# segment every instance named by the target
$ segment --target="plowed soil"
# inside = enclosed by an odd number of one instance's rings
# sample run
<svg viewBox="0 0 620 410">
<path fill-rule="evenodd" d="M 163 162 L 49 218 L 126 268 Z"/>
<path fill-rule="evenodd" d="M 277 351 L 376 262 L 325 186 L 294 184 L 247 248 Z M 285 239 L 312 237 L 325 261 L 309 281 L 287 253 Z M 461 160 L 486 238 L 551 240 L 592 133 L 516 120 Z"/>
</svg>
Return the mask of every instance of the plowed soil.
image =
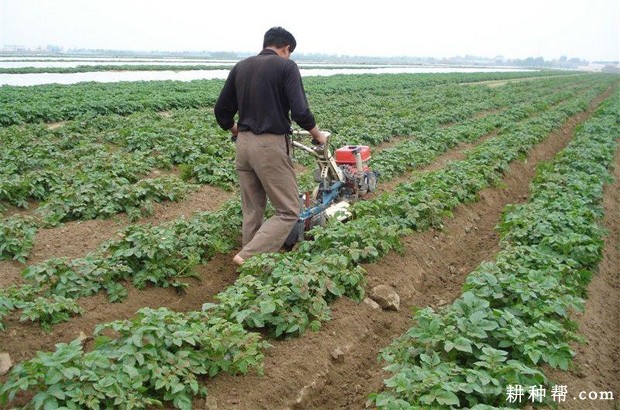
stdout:
<svg viewBox="0 0 620 410">
<path fill-rule="evenodd" d="M 505 205 L 527 201 L 529 194 L 529 183 L 539 162 L 550 159 L 570 141 L 575 127 L 589 117 L 598 104 L 607 96 L 609 91 L 592 102 L 588 111 L 573 117 L 562 127 L 533 149 L 526 160 L 514 163 L 504 178 L 502 186 L 481 191 L 479 201 L 458 207 L 442 229 L 416 233 L 404 239 L 405 250 L 402 254 L 391 253 L 375 264 L 365 266 L 369 282 L 367 291 L 380 283 L 395 287 L 401 299 L 400 311 L 381 311 L 366 303 L 355 303 L 343 297 L 332 305 L 332 319 L 317 332 L 310 332 L 299 338 L 278 341 L 270 340 L 272 347 L 266 351 L 264 375 L 231 376 L 221 375 L 205 382 L 209 392 L 208 399 L 194 399 L 194 408 L 201 409 L 359 409 L 364 408 L 368 394 L 380 390 L 387 374 L 377 360 L 379 350 L 411 326 L 411 312 L 414 307 L 437 306 L 449 303 L 461 294 L 461 287 L 468 273 L 483 261 L 492 259 L 498 248 L 498 236 L 494 228 Z M 42 332 L 38 326 L 19 323 L 16 317 L 7 323 L 8 330 L 0 335 L 0 352 L 8 352 L 14 362 L 30 359 L 38 350 L 51 351 L 55 343 L 71 341 L 82 332 L 89 336 L 97 324 L 131 317 L 142 307 L 167 307 L 180 311 L 197 310 L 238 277 L 230 261 L 233 254 L 219 256 L 197 269 L 203 280 L 192 280 L 186 294 L 180 295 L 169 289 L 148 288 L 141 291 L 128 286 L 129 296 L 123 303 L 109 304 L 104 295 L 79 300 L 86 314 L 54 327 L 51 333 Z M 573 389 L 620 390 L 617 366 L 619 357 L 620 289 L 620 258 L 618 246 L 620 209 L 620 194 L 617 182 L 605 190 L 606 224 L 611 228 L 599 274 L 591 284 L 586 313 L 577 318 L 590 343 L 577 347 L 577 371 L 552 373 L 552 377 Z M 120 218 L 115 221 L 95 221 L 71 223 L 51 230 L 44 230 L 37 235 L 32 261 L 36 263 L 54 256 L 80 257 L 97 248 L 104 240 L 111 239 L 127 221 Z M 217 209 L 231 194 L 206 186 L 183 202 L 158 205 L 155 215 L 140 222 L 159 223 L 198 211 Z M 18 282 L 21 263 L 0 261 L 0 286 Z M 451 160 L 458 160 L 469 145 L 463 145 L 443 155 L 425 170 L 431 170 Z M 620 158 L 616 156 L 616 178 L 619 179 Z M 586 408 L 567 405 L 569 409 Z M 344 353 L 334 359 L 336 351 Z"/>
</svg>

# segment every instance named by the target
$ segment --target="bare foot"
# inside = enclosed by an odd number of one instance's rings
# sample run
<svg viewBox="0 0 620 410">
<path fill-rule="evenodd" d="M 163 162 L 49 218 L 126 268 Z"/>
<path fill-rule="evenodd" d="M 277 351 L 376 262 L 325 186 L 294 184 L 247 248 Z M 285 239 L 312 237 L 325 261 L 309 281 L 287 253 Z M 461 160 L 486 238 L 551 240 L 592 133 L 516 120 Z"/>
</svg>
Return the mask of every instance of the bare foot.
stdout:
<svg viewBox="0 0 620 410">
<path fill-rule="evenodd" d="M 241 266 L 244 262 L 245 260 L 237 254 L 237 255 L 234 256 L 233 261 L 236 265 Z"/>
</svg>

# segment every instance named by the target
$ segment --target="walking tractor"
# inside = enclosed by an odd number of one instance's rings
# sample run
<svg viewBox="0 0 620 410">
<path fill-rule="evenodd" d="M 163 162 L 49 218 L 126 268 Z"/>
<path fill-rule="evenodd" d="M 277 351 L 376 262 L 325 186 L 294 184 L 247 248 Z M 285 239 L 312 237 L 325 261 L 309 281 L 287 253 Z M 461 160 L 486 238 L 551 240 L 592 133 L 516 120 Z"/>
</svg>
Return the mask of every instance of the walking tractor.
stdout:
<svg viewBox="0 0 620 410">
<path fill-rule="evenodd" d="M 301 213 L 298 220 L 288 237 L 284 245 L 288 249 L 292 248 L 296 242 L 304 240 L 304 234 L 315 226 L 322 225 L 331 217 L 343 222 L 351 216 L 349 209 L 350 204 L 365 197 L 376 190 L 378 173 L 370 169 L 368 165 L 371 155 L 369 147 L 364 145 L 347 145 L 336 150 L 333 156 L 329 146 L 329 133 L 324 132 L 327 136 L 327 142 L 323 145 L 307 146 L 293 139 L 293 146 L 300 149 L 309 154 L 316 160 L 317 166 L 314 175 L 314 180 L 319 184 L 313 191 L 300 194 Z M 308 131 L 293 131 L 293 136 L 310 136 Z"/>
</svg>

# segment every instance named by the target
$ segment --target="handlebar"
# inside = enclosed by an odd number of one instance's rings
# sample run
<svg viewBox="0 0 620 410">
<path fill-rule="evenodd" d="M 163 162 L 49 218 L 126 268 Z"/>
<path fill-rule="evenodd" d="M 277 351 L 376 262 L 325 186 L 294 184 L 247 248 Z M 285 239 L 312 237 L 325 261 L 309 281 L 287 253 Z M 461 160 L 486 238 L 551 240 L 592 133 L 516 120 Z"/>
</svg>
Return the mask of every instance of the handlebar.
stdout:
<svg viewBox="0 0 620 410">
<path fill-rule="evenodd" d="M 329 140 L 331 136 L 331 133 L 326 131 L 321 131 L 326 137 L 326 144 L 319 144 L 317 140 L 313 138 L 311 142 L 314 146 L 312 147 L 307 146 L 297 141 L 293 140 L 293 145 L 304 150 L 309 153 L 320 158 L 329 158 Z M 303 130 L 295 130 L 291 132 L 293 137 L 298 136 L 311 136 L 310 132 Z"/>
<path fill-rule="evenodd" d="M 293 136 L 311 136 L 310 132 L 305 130 L 293 130 L 292 133 Z M 331 135 L 331 133 L 327 131 L 321 131 L 322 134 L 325 135 L 326 139 L 326 144 L 324 144 L 324 145 L 328 145 L 329 143 L 329 139 Z M 316 146 L 318 147 L 322 146 L 323 144 L 319 144 L 317 140 L 313 137 L 311 143 Z"/>
</svg>

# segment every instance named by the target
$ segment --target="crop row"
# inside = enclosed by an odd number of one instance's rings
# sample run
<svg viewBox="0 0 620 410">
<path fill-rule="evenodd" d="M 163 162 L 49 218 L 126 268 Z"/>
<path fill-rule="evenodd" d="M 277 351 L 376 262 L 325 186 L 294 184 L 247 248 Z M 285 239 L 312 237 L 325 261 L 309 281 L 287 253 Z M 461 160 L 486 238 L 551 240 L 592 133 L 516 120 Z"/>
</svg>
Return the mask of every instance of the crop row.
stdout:
<svg viewBox="0 0 620 410">
<path fill-rule="evenodd" d="M 415 138 L 404 140 L 384 150 L 373 156 L 373 168 L 377 170 L 383 178 L 395 176 L 401 174 L 410 168 L 430 163 L 435 156 L 437 152 L 443 152 L 461 142 L 475 141 L 482 136 L 489 135 L 493 132 L 509 128 L 516 123 L 556 105 L 569 98 L 574 94 L 588 90 L 594 84 L 579 84 L 579 87 L 569 87 L 559 91 L 545 87 L 540 87 L 536 95 L 530 94 L 524 95 L 524 100 L 516 99 L 510 102 L 509 108 L 477 118 L 471 118 L 449 127 L 430 127 L 416 134 Z M 601 90 L 600 85 L 597 90 Z"/>
<path fill-rule="evenodd" d="M 463 294 L 451 304 L 437 312 L 430 308 L 421 309 L 414 314 L 415 325 L 383 351 L 380 355 L 393 375 L 385 381 L 386 391 L 371 396 L 378 408 L 390 409 L 427 408 L 446 409 L 463 407 L 481 409 L 515 406 L 506 397 L 507 386 L 550 386 L 541 367 L 545 365 L 567 370 L 574 354 L 569 343 L 580 339 L 570 316 L 571 311 L 582 310 L 587 285 L 602 256 L 604 231 L 597 225 L 603 214 L 602 203 L 604 183 L 611 181 L 608 168 L 612 165 L 620 127 L 620 95 L 618 91 L 598 109 L 595 115 L 577 129 L 574 139 L 552 162 L 540 165 L 531 186 L 531 197 L 529 203 L 507 206 L 498 228 L 501 234 L 500 251 L 493 262 L 483 262 L 467 279 Z"/>
<path fill-rule="evenodd" d="M 111 302 L 122 301 L 128 293 L 121 282 L 130 280 L 137 289 L 149 286 L 172 287 L 181 292 L 188 285 L 178 279 L 191 276 L 194 267 L 211 259 L 215 254 L 229 252 L 237 243 L 237 234 L 241 221 L 240 205 L 238 200 L 230 200 L 217 212 L 198 212 L 189 219 L 181 218 L 166 224 L 158 225 L 132 225 L 119 232 L 121 239 L 108 241 L 88 256 L 71 260 L 67 258 L 51 258 L 41 263 L 29 266 L 22 273 L 27 285 L 14 285 L 0 290 L 0 330 L 4 329 L 2 319 L 14 310 L 22 310 L 21 320 L 37 321 L 46 329 L 59 322 L 69 320 L 70 315 L 82 313 L 76 299 L 93 295 L 102 291 L 106 292 Z"/>
<path fill-rule="evenodd" d="M 149 178 L 148 173 L 158 174 L 160 169 L 169 169 L 176 165 L 191 164 L 193 175 L 195 168 L 204 170 L 196 182 L 230 187 L 234 170 L 218 171 L 225 163 L 229 163 L 233 152 L 227 137 L 216 125 L 212 114 L 202 111 L 184 112 L 167 122 L 179 121 L 175 127 L 150 128 L 151 132 L 143 132 L 144 144 L 140 144 L 129 135 L 116 136 L 116 141 L 124 137 L 123 146 L 115 145 L 113 139 L 101 137 L 98 129 L 84 129 L 84 122 L 74 122 L 53 130 L 48 130 L 44 126 L 12 127 L 3 129 L 1 134 L 5 144 L 0 151 L 2 179 L 0 183 L 0 203 L 27 208 L 32 200 L 41 201 L 34 215 L 49 225 L 76 219 L 89 219 L 109 217 L 125 211 L 132 220 L 149 211 L 149 200 L 174 200 L 193 187 L 178 178 L 166 175 Z M 147 128 L 150 118 L 142 116 L 142 128 Z"/>
<path fill-rule="evenodd" d="M 23 277 L 36 286 L 17 287 L 5 290 L 4 297 L 11 302 L 6 302 L 5 316 L 10 310 L 21 309 L 24 313 L 21 318 L 39 321 L 46 327 L 60 320 L 69 319 L 65 312 L 80 313 L 74 301 L 66 300 L 88 296 L 101 290 L 106 290 L 111 301 L 121 300 L 127 291 L 117 282 L 131 278 L 135 286 L 143 287 L 147 284 L 158 286 L 183 286 L 176 279 L 182 271 L 186 274 L 198 263 L 207 261 L 214 255 L 206 249 L 218 249 L 225 252 L 235 245 L 236 236 L 221 236 L 217 245 L 212 243 L 217 240 L 213 233 L 222 232 L 237 232 L 240 224 L 238 201 L 232 200 L 225 206 L 224 213 L 218 212 L 214 217 L 207 213 L 198 214 L 187 222 L 183 219 L 162 226 L 131 226 L 120 233 L 121 240 L 108 242 L 92 255 L 74 260 L 56 258 L 25 268 Z M 403 147 L 398 153 L 408 156 L 415 163 L 425 162 L 454 145 L 459 140 L 445 128 L 446 132 L 429 138 L 418 138 L 414 146 Z M 502 116 L 502 121 L 494 122 L 495 126 L 508 128 L 514 125 L 523 109 L 518 105 Z M 35 301 L 46 300 L 49 314 L 36 316 L 26 314 Z M 538 106 L 543 111 L 551 101 L 557 103 L 558 95 Z M 478 131 L 475 121 L 467 125 Z M 473 139 L 473 133 L 464 132 L 468 138 Z M 478 122 L 486 123 L 483 117 Z M 567 98 L 563 93 L 559 98 Z M 204 232 L 205 226 L 209 233 Z"/>
<path fill-rule="evenodd" d="M 408 82 L 397 77 L 384 84 L 359 76 L 365 81 L 356 87 L 350 78 L 344 79 L 338 84 L 341 94 L 335 94 L 336 90 L 327 88 L 329 84 L 322 84 L 317 100 L 309 88 L 309 99 L 322 127 L 345 139 L 335 139 L 334 143 L 375 145 L 390 139 L 393 136 L 410 136 L 436 129 L 441 125 L 446 126 L 465 120 L 482 112 L 510 106 L 515 103 L 540 98 L 542 88 L 553 94 L 561 90 L 568 90 L 602 80 L 599 78 L 584 76 L 576 76 L 541 79 L 510 84 L 500 88 L 480 87 L 464 87 L 457 82 L 437 84 L 431 87 L 418 87 L 419 76 L 412 76 Z"/>
<path fill-rule="evenodd" d="M 198 186 L 173 175 L 163 175 L 157 168 L 169 169 L 183 162 L 191 163 L 190 175 L 202 171 L 196 182 L 229 187 L 236 176 L 229 166 L 233 151 L 227 136 L 217 128 L 211 113 L 196 111 L 176 118 L 179 122 L 176 128 L 164 128 L 157 134 L 144 134 L 157 142 L 157 136 L 169 131 L 166 145 L 158 143 L 142 150 L 116 146 L 93 131 L 84 133 L 83 123 L 75 122 L 55 130 L 47 130 L 44 126 L 12 127 L 1 130 L 4 144 L 0 152 L 0 168 L 3 177 L 0 181 L 0 204 L 28 207 L 33 205 L 32 201 L 39 201 L 35 210 L 27 216 L 15 215 L 0 222 L 0 259 L 10 257 L 24 262 L 32 245 L 32 239 L 39 226 L 53 226 L 66 221 L 105 218 L 124 212 L 132 221 L 152 212 L 153 202 L 176 201 Z M 189 171 L 182 171 L 182 177 Z"/>
<path fill-rule="evenodd" d="M 0 126 L 31 123 L 52 122 L 114 114 L 125 115 L 139 111 L 161 111 L 179 108 L 214 106 L 221 83 L 216 81 L 205 81 L 183 82 L 164 81 L 160 82 L 85 83 L 81 83 L 68 86 L 55 84 L 33 87 L 16 87 L 4 86 L 0 88 L 0 98 L 3 102 L 0 112 Z"/>
<path fill-rule="evenodd" d="M 179 199 L 192 187 L 171 176 L 140 180 L 144 175 L 156 168 L 167 169 L 179 165 L 182 179 L 230 188 L 236 179 L 232 160 L 234 151 L 225 134 L 217 128 L 211 112 L 200 110 L 180 110 L 168 115 L 149 113 L 134 114 L 128 117 L 104 116 L 89 120 L 73 121 L 51 131 L 44 126 L 12 127 L 3 129 L 1 134 L 5 144 L 0 152 L 0 168 L 4 177 L 0 183 L 0 202 L 26 207 L 31 200 L 42 201 L 33 218 L 16 217 L 3 222 L 0 237 L 0 258 L 11 257 L 23 261 L 32 245 L 32 236 L 40 224 L 53 225 L 69 220 L 101 218 L 124 212 L 134 219 L 150 211 L 152 201 Z M 431 141 L 437 139 L 431 131 L 448 122 L 461 121 L 481 111 L 495 109 L 522 101 L 539 100 L 544 93 L 555 94 L 562 88 L 586 87 L 595 77 L 583 77 L 576 83 L 574 76 L 561 79 L 537 80 L 536 85 L 512 86 L 495 91 L 485 87 L 462 87 L 454 84 L 428 88 L 421 92 L 411 87 L 388 91 L 389 98 L 384 94 L 363 98 L 361 88 L 344 98 L 324 95 L 325 102 L 317 106 L 326 111 L 326 127 L 334 129 L 335 142 L 377 144 L 391 135 L 409 135 L 420 132 Z M 390 164 L 407 164 L 400 156 Z M 351 99 L 364 99 L 364 104 L 352 104 Z M 367 117 L 354 125 L 351 119 Z"/>
<path fill-rule="evenodd" d="M 265 346 L 250 329 L 263 329 L 274 336 L 299 335 L 309 329 L 318 329 L 322 321 L 329 319 L 329 302 L 344 295 L 360 301 L 364 291 L 365 275 L 360 264 L 375 261 L 389 251 L 400 247 L 399 238 L 410 231 L 436 223 L 438 215 L 445 215 L 447 208 L 437 198 L 448 198 L 447 207 L 472 199 L 481 188 L 499 180 L 508 163 L 522 155 L 572 115 L 582 110 L 593 95 L 589 94 L 550 110 L 541 116 L 479 146 L 463 161 L 453 163 L 445 169 L 429 174 L 422 184 L 417 181 L 398 190 L 395 194 L 356 204 L 353 209 L 355 218 L 346 224 L 333 223 L 313 231 L 314 240 L 303 242 L 296 252 L 267 254 L 251 258 L 243 265 L 238 281 L 215 297 L 218 303 L 204 304 L 202 312 L 174 313 L 167 309 L 141 310 L 135 318 L 99 326 L 96 333 L 99 337 L 107 330 L 114 331 L 88 352 L 84 352 L 77 341 L 71 345 L 59 344 L 55 353 L 39 353 L 34 359 L 18 364 L 11 372 L 8 380 L 0 391 L 4 399 L 11 400 L 19 390 L 33 390 L 36 394 L 33 399 L 39 405 L 78 407 L 118 406 L 125 409 L 128 394 L 137 407 L 144 407 L 148 400 L 167 401 L 179 408 L 190 408 L 191 396 L 200 393 L 195 376 L 203 374 L 213 375 L 222 370 L 233 373 L 261 367 L 261 349 Z M 209 332 L 211 327 L 237 326 L 244 350 L 240 352 L 238 339 L 231 340 L 230 332 Z M 214 344 L 226 351 L 221 355 L 206 356 Z M 197 341 L 191 333 L 211 333 L 211 339 Z M 234 366 L 239 357 L 244 366 Z M 213 373 L 205 368 L 215 368 Z"/>
<path fill-rule="evenodd" d="M 53 122 L 113 114 L 125 115 L 140 111 L 161 111 L 179 108 L 204 107 L 213 106 L 223 82 L 219 80 L 200 80 L 189 82 L 165 81 L 121 83 L 81 83 L 68 86 L 57 84 L 33 87 L 20 87 L 4 86 L 0 88 L 0 100 L 2 104 L 0 111 L 0 126 L 41 122 Z M 416 75 L 415 86 L 421 88 L 440 84 L 468 82 L 503 79 L 567 75 L 567 72 L 541 71 L 543 72 L 440 74 Z M 347 76 L 340 75 L 328 78 L 308 78 L 304 80 L 308 90 L 313 89 L 323 90 L 327 92 L 338 90 L 344 82 L 347 86 L 346 92 L 359 88 L 359 77 L 349 84 Z M 394 75 L 391 80 L 385 81 L 386 76 L 365 75 L 362 82 L 377 90 L 398 88 L 397 84 L 402 81 L 409 82 L 408 75 Z M 341 91 L 334 91 L 338 96 Z"/>
<path fill-rule="evenodd" d="M 152 167 L 166 168 L 180 164 L 191 164 L 199 158 L 212 155 L 213 146 L 221 145 L 222 141 L 212 141 L 212 135 L 219 132 L 210 113 L 199 111 L 181 111 L 169 116 L 147 113 L 124 118 L 117 116 L 110 116 L 72 122 L 52 131 L 43 127 L 11 128 L 3 132 L 2 139 L 9 144 L 4 153 L 3 174 L 14 175 L 23 175 L 46 166 L 46 162 L 55 160 L 72 163 L 88 152 L 99 150 L 102 157 L 110 157 L 115 152 L 107 152 L 105 143 L 133 153 L 140 153 L 141 157 L 126 159 L 120 156 L 112 157 L 107 163 L 132 162 L 136 165 L 146 162 Z M 485 87 L 460 87 L 456 85 L 415 90 L 413 81 L 409 84 L 399 83 L 403 88 L 376 96 L 363 96 L 369 90 L 361 89 L 344 97 L 334 98 L 328 94 L 317 93 L 317 108 L 324 111 L 326 127 L 336 135 L 355 140 L 349 142 L 375 145 L 392 135 L 409 135 L 438 125 L 462 120 L 470 117 L 477 112 L 511 104 L 520 99 L 534 98 L 530 93 L 535 92 L 538 97 L 541 93 L 533 87 L 549 89 L 550 85 L 538 80 L 535 86 L 501 88 L 502 92 L 495 92 Z M 580 82 L 556 81 L 551 86 L 556 90 L 566 87 L 570 88 Z M 25 202 L 26 195 L 10 195 L 4 199 L 14 204 Z M 29 190 L 21 184 L 14 183 L 18 187 L 8 186 L 19 193 Z M 31 188 L 33 198 L 38 199 L 41 195 L 38 189 Z M 123 174 L 145 171 L 132 168 Z M 361 104 L 352 102 L 354 100 L 365 101 Z M 33 152 L 26 156 L 23 151 Z"/>
<path fill-rule="evenodd" d="M 201 110 L 178 110 L 169 115 L 142 113 L 124 117 L 114 115 L 74 121 L 52 130 L 40 125 L 25 127 L 10 127 L 2 130 L 1 135 L 5 144 L 0 152 L 1 161 L 0 202 L 25 207 L 33 200 L 41 201 L 34 218 L 17 216 L 3 222 L 0 237 L 0 257 L 11 257 L 24 261 L 32 244 L 32 237 L 38 225 L 53 225 L 70 220 L 108 217 L 124 211 L 133 219 L 150 212 L 152 201 L 180 199 L 192 187 L 171 176 L 139 180 L 147 173 L 157 168 L 166 169 L 179 165 L 182 179 L 230 188 L 236 179 L 232 158 L 233 153 L 225 135 L 215 124 L 212 113 Z M 422 92 L 414 88 L 388 89 L 378 95 L 367 97 L 363 87 L 342 97 L 327 95 L 320 107 L 332 113 L 326 122 L 327 128 L 333 128 L 336 142 L 375 144 L 386 139 L 386 135 L 423 133 L 434 139 L 430 131 L 447 122 L 460 121 L 479 112 L 540 98 L 545 92 L 552 94 L 563 88 L 568 89 L 589 84 L 597 78 L 584 76 L 545 80 L 502 88 L 502 92 L 483 87 L 462 87 L 455 84 L 426 88 Z M 363 124 L 353 124 L 360 117 L 367 117 Z M 407 163 L 403 160 L 391 163 Z"/>
</svg>

